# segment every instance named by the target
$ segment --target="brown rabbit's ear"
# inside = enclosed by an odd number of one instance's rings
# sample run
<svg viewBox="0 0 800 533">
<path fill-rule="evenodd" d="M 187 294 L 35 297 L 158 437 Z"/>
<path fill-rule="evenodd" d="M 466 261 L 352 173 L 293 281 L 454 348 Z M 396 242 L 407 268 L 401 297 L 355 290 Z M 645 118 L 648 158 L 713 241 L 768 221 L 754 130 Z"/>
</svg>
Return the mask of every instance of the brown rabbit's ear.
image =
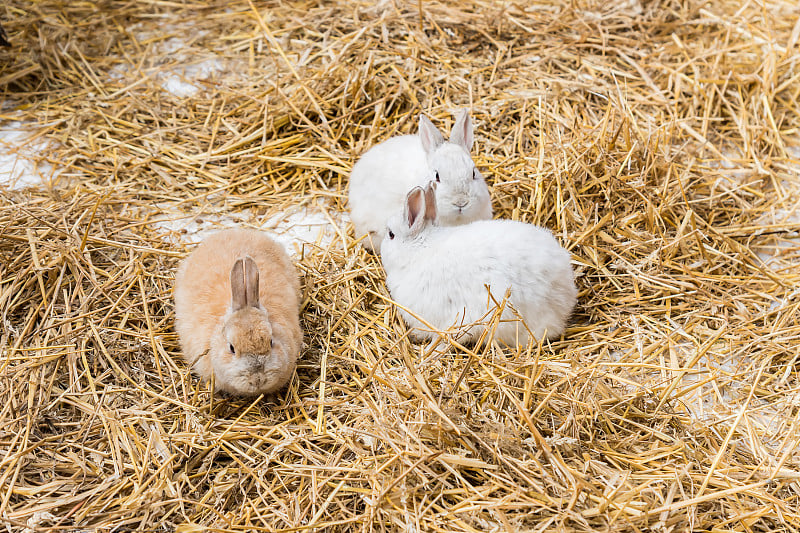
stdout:
<svg viewBox="0 0 800 533">
<path fill-rule="evenodd" d="M 424 114 L 420 114 L 419 119 L 419 130 L 418 132 L 424 151 L 429 154 L 444 142 L 444 138 L 437 128 L 433 124 Z"/>
<path fill-rule="evenodd" d="M 425 200 L 423 188 L 419 187 L 415 187 L 407 195 L 404 213 L 404 219 L 411 233 L 414 234 L 420 230 L 424 220 Z"/>
<path fill-rule="evenodd" d="M 239 259 L 234 264 L 231 270 L 231 280 L 232 306 L 233 310 L 236 311 L 242 309 L 247 306 L 247 300 L 244 263 L 244 259 Z"/>
<path fill-rule="evenodd" d="M 253 307 L 259 306 L 259 271 L 257 266 L 252 257 L 248 256 L 244 258 L 244 267 L 246 295 L 246 302 L 248 306 Z"/>
<path fill-rule="evenodd" d="M 437 215 L 437 210 L 435 192 L 435 182 L 429 182 L 424 191 L 425 205 L 425 213 L 424 217 L 426 221 L 435 222 Z"/>
</svg>

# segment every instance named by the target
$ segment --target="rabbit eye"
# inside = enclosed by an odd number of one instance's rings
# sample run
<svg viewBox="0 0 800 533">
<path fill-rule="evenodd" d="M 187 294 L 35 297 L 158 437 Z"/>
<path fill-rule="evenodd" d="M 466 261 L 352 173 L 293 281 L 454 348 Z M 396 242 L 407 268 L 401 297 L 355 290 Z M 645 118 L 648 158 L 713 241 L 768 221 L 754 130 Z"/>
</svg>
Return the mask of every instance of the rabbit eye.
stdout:
<svg viewBox="0 0 800 533">
<path fill-rule="evenodd" d="M 435 176 L 435 180 L 438 184 L 440 181 L 440 176 L 438 172 L 439 171 L 436 171 Z"/>
<path fill-rule="evenodd" d="M 477 179 L 478 177 L 478 172 L 476 168 L 474 168 L 473 171 L 473 179 Z"/>
<path fill-rule="evenodd" d="M 395 238 L 395 237 L 394 233 L 390 230 L 388 231 L 388 235 L 390 239 L 391 240 Z"/>
<path fill-rule="evenodd" d="M 272 338 L 270 341 L 270 348 L 274 348 L 274 341 Z"/>
<path fill-rule="evenodd" d="M 229 344 L 229 348 L 230 352 L 235 354 L 235 350 L 233 345 L 231 344 Z"/>
</svg>

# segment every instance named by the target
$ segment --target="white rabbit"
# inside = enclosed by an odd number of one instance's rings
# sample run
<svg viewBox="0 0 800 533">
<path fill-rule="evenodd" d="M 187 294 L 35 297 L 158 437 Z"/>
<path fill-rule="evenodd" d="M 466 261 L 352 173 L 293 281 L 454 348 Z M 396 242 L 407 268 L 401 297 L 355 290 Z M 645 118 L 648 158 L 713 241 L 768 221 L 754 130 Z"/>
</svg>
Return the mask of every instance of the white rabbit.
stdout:
<svg viewBox="0 0 800 533">
<path fill-rule="evenodd" d="M 349 202 L 351 219 L 354 225 L 357 239 L 367 234 L 362 242 L 365 248 L 379 253 L 388 217 L 401 212 L 406 195 L 414 186 L 425 186 L 430 180 L 437 183 L 437 206 L 440 225 L 452 226 L 492 218 L 491 200 L 485 180 L 470 157 L 470 151 L 473 145 L 473 126 L 468 111 L 464 108 L 457 116 L 449 141 L 445 141 L 442 135 L 425 115 L 420 114 L 418 135 L 404 135 L 391 138 L 371 148 L 357 161 L 352 170 L 349 185 Z"/>
<path fill-rule="evenodd" d="M 215 233 L 203 241 L 181 264 L 177 273 L 174 287 L 176 327 L 184 357 L 204 380 L 214 379 L 217 389 L 236 394 L 253 395 L 277 391 L 289 381 L 294 372 L 297 358 L 302 345 L 302 333 L 299 321 L 300 291 L 296 269 L 282 247 L 264 232 L 252 229 L 232 228 Z"/>
<path fill-rule="evenodd" d="M 386 284 L 394 300 L 439 330 L 470 324 L 481 319 L 494 304 L 487 293 L 487 284 L 493 298 L 499 303 L 510 288 L 509 303 L 523 319 L 535 339 L 554 338 L 562 334 L 577 297 L 569 254 L 546 229 L 522 222 L 507 220 L 478 221 L 459 226 L 443 227 L 436 224 L 437 204 L 434 200 L 434 188 L 430 185 L 424 189 L 416 187 L 408 193 L 403 214 L 390 219 L 381 248 L 381 258 L 386 274 Z M 506 307 L 493 337 L 510 345 L 527 343 L 529 334 L 512 309 Z M 401 308 L 401 313 L 416 339 L 434 339 L 438 335 L 425 330 L 423 323 Z M 476 341 L 486 326 L 477 323 L 465 331 L 470 341 Z"/>
</svg>

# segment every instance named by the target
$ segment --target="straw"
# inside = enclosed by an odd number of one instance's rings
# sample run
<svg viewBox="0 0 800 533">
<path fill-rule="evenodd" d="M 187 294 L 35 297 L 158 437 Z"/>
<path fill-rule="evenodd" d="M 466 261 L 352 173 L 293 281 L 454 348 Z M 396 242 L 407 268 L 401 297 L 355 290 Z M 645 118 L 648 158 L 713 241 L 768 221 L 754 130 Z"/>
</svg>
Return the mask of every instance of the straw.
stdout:
<svg viewBox="0 0 800 533">
<path fill-rule="evenodd" d="M 11 531 L 490 531 L 795 530 L 800 528 L 800 291 L 800 200 L 799 15 L 794 2 L 597 1 L 520 3 L 427 1 L 287 3 L 249 1 L 94 3 L 11 0 L 0 12 L 12 49 L 0 49 L 0 127 L 20 127 L 49 143 L 32 155 L 13 143 L 0 146 L 51 170 L 27 188 L 0 184 L 0 519 Z M 446 133 L 461 107 L 469 108 L 475 123 L 474 159 L 490 184 L 495 215 L 547 226 L 573 255 L 580 300 L 564 338 L 514 349 L 491 342 L 484 347 L 462 346 L 451 331 L 436 345 L 414 345 L 385 286 L 380 259 L 363 251 L 345 215 L 348 173 L 360 153 L 395 134 L 414 133 L 421 111 Z M 327 231 L 292 248 L 302 282 L 305 343 L 296 375 L 287 389 L 267 398 L 239 398 L 212 392 L 184 364 L 173 327 L 172 283 L 175 269 L 199 232 L 235 223 L 255 227 L 304 211 L 331 222 Z"/>
</svg>

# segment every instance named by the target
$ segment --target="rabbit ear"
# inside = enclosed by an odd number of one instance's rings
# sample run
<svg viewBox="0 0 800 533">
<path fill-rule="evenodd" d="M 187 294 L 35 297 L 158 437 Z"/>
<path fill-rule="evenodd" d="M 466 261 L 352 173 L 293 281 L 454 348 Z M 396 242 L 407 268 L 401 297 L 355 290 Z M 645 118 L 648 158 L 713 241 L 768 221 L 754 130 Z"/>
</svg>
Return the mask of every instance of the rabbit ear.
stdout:
<svg viewBox="0 0 800 533">
<path fill-rule="evenodd" d="M 237 260 L 234 264 L 231 271 L 231 281 L 232 307 L 235 312 L 249 306 L 256 307 L 259 305 L 259 273 L 258 268 L 255 262 L 249 255 L 244 258 Z"/>
<path fill-rule="evenodd" d="M 234 264 L 231 270 L 231 278 L 232 308 L 235 312 L 247 306 L 246 285 L 243 259 L 239 259 Z"/>
<path fill-rule="evenodd" d="M 471 118 L 467 109 L 462 109 L 457 116 L 456 121 L 451 132 L 450 141 L 463 147 L 469 152 L 472 148 L 474 140 L 473 133 L 473 128 Z"/>
<path fill-rule="evenodd" d="M 421 140 L 424 151 L 429 154 L 445 141 L 442 135 L 429 119 L 424 115 L 420 113 L 419 120 L 419 136 Z"/>
<path fill-rule="evenodd" d="M 415 187 L 407 195 L 404 214 L 405 221 L 412 235 L 418 232 L 421 227 L 424 220 L 425 201 L 423 188 L 419 187 Z"/>
<path fill-rule="evenodd" d="M 244 257 L 246 298 L 247 305 L 251 307 L 259 307 L 259 271 L 255 262 L 251 256 Z"/>
<path fill-rule="evenodd" d="M 425 203 L 425 212 L 424 219 L 433 223 L 436 219 L 437 211 L 435 193 L 436 186 L 434 181 L 430 181 L 424 191 Z"/>
</svg>

